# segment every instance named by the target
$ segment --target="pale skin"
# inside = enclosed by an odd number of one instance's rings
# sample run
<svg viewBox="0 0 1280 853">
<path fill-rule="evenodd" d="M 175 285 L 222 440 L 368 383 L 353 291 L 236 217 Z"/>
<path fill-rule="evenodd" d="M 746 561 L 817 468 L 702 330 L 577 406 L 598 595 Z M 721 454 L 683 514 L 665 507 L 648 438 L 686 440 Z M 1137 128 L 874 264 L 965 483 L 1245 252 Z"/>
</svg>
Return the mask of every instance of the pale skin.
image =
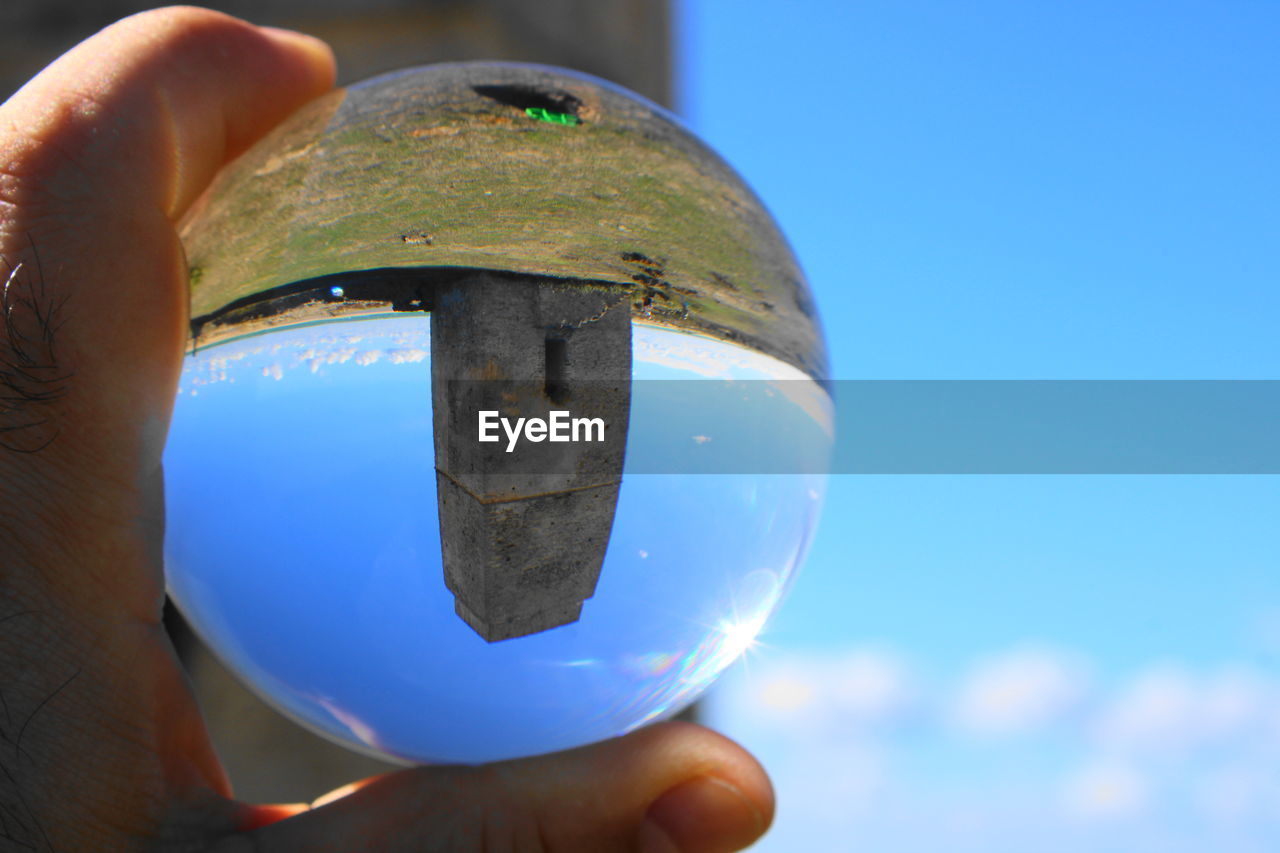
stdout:
<svg viewBox="0 0 1280 853">
<path fill-rule="evenodd" d="M 186 266 L 174 224 L 222 166 L 301 105 L 333 86 L 333 58 L 325 44 L 297 34 L 264 29 L 206 10 L 173 7 L 128 18 L 74 48 L 0 107 L 0 287 L 5 287 L 0 334 L 0 848 L 46 850 L 383 851 L 732 851 L 762 835 L 773 815 L 773 791 L 759 763 L 733 742 L 698 725 L 664 724 L 571 752 L 480 767 L 416 768 L 355 783 L 314 804 L 248 804 L 235 799 L 208 738 L 199 709 L 161 622 L 163 506 L 161 458 L 187 334 Z"/>
</svg>

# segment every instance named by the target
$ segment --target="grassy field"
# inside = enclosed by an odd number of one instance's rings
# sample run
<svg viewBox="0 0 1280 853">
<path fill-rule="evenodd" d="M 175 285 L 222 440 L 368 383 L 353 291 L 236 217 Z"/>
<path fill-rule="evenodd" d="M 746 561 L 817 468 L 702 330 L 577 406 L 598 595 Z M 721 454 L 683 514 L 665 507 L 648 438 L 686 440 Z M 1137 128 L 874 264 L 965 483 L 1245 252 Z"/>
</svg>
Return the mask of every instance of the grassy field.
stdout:
<svg viewBox="0 0 1280 853">
<path fill-rule="evenodd" d="M 744 343 L 819 376 L 825 375 L 825 351 L 799 267 L 761 203 L 728 166 L 655 107 L 588 80 L 520 67 L 446 65 L 408 75 L 392 76 L 327 96 L 310 105 L 225 171 L 185 224 L 184 235 L 191 272 L 193 317 L 211 314 L 232 301 L 335 272 L 394 267 L 456 267 L 500 270 L 590 281 L 629 288 L 635 316 Z M 580 119 L 576 125 L 548 123 L 525 112 L 524 102 L 553 104 Z"/>
</svg>

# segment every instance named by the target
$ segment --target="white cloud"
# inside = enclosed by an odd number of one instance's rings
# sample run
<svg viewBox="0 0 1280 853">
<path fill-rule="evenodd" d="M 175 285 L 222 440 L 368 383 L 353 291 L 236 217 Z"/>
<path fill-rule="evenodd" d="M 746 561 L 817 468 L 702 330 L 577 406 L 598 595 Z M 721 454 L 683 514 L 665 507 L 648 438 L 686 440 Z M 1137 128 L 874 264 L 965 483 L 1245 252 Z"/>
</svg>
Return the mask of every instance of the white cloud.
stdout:
<svg viewBox="0 0 1280 853">
<path fill-rule="evenodd" d="M 1264 731 L 1279 708 L 1275 681 L 1250 668 L 1237 666 L 1222 669 L 1210 675 L 1197 675 L 1182 667 L 1167 664 L 1154 666 L 1137 674 L 1100 714 L 1096 728 L 1099 742 L 1109 750 L 1136 753 L 1182 753 L 1197 747 L 1222 743 Z"/>
<path fill-rule="evenodd" d="M 1088 683 L 1085 666 L 1076 657 L 1045 649 L 1020 649 L 982 660 L 973 669 L 959 690 L 952 715 L 954 722 L 967 731 L 988 735 L 1022 734 L 1031 732 L 1056 722 L 1079 706 L 1087 691 Z"/>
<path fill-rule="evenodd" d="M 1110 820 L 1136 816 L 1145 810 L 1149 800 L 1149 785 L 1146 779 L 1135 767 L 1121 763 L 1103 762 L 1084 767 L 1069 777 L 1064 787 L 1062 803 L 1065 814 L 1069 817 L 1084 821 Z"/>
<path fill-rule="evenodd" d="M 1237 763 L 1233 765 L 1220 767 L 1205 773 L 1194 787 L 1193 800 L 1200 813 L 1218 823 L 1237 824 L 1248 821 L 1256 816 L 1266 815 L 1273 808 L 1278 791 L 1273 771 L 1247 763 Z"/>
<path fill-rule="evenodd" d="M 757 655 L 730 675 L 708 701 L 708 721 L 755 753 L 770 771 L 779 792 L 780 818 L 771 850 L 815 849 L 812 838 L 854 840 L 867 849 L 977 853 L 998 849 L 1062 852 L 1155 849 L 1192 853 L 1204 850 L 1271 851 L 1280 828 L 1280 676 L 1240 661 L 1210 668 L 1174 661 L 1091 679 L 1089 661 L 1067 650 L 1022 647 L 970 661 L 959 680 L 917 669 L 890 648 L 863 646 L 838 653 Z"/>
<path fill-rule="evenodd" d="M 842 655 L 804 656 L 800 655 L 751 661 L 750 665 L 727 680 L 718 704 L 731 714 L 749 717 L 754 724 L 768 726 L 793 726 L 808 739 L 846 739 L 853 733 L 898 722 L 912 712 L 916 705 L 913 679 L 906 664 L 897 656 L 884 650 L 864 648 L 851 650 Z"/>
<path fill-rule="evenodd" d="M 1197 688 L 1191 675 L 1180 667 L 1162 665 L 1141 673 L 1124 688 L 1100 717 L 1097 724 L 1099 738 L 1104 746 L 1125 751 L 1180 748 L 1191 742 L 1198 723 L 1196 713 L 1198 701 Z"/>
<path fill-rule="evenodd" d="M 913 692 L 906 666 L 895 656 L 880 651 L 860 650 L 834 662 L 829 671 L 831 699 L 836 712 L 862 721 L 879 723 L 891 720 L 907 711 L 913 703 Z"/>
<path fill-rule="evenodd" d="M 762 680 L 758 687 L 756 695 L 762 707 L 780 716 L 790 716 L 814 707 L 818 701 L 819 691 L 813 679 L 794 672 L 777 672 Z"/>
<path fill-rule="evenodd" d="M 1203 725 L 1206 736 L 1210 738 L 1228 738 L 1250 733 L 1265 725 L 1280 707 L 1275 683 L 1259 671 L 1245 667 L 1233 667 L 1221 671 L 1210 680 L 1204 695 Z"/>
<path fill-rule="evenodd" d="M 875 815 L 884 796 L 893 753 L 885 731 L 911 711 L 912 679 L 902 660 L 887 651 L 863 648 L 836 655 L 791 655 L 771 659 L 763 654 L 735 668 L 709 697 L 708 714 L 710 724 L 745 744 L 765 763 L 774 779 L 784 788 L 785 809 L 792 825 L 821 826 L 831 833 L 851 832 L 858 823 Z"/>
</svg>

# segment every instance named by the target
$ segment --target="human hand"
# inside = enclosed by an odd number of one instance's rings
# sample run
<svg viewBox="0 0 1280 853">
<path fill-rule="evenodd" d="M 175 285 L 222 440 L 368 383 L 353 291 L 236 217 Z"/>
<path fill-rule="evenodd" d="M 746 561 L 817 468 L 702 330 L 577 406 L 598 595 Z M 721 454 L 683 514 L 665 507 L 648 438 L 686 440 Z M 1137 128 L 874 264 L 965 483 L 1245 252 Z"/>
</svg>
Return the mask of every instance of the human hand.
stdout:
<svg viewBox="0 0 1280 853">
<path fill-rule="evenodd" d="M 252 805 L 234 800 L 180 665 L 160 622 L 164 598 L 162 453 L 187 331 L 187 271 L 174 224 L 222 166 L 302 104 L 333 85 L 333 60 L 326 46 L 306 36 L 257 28 L 212 11 L 174 8 L 144 13 L 116 24 L 69 52 L 0 107 L 0 345 L 0 842 L 31 850 L 286 850 L 723 851 L 739 849 L 763 833 L 773 811 L 772 791 L 762 769 L 740 747 L 697 725 L 665 724 L 567 753 L 485 766 L 413 768 L 357 784 L 311 805 Z"/>
</svg>

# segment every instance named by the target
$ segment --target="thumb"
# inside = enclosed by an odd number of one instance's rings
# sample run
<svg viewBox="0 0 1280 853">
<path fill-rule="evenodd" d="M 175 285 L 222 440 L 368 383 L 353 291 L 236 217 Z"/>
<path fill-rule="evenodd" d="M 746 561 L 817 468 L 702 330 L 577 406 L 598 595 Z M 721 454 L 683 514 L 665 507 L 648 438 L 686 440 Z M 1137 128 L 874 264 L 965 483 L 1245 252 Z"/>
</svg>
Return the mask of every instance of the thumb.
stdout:
<svg viewBox="0 0 1280 853">
<path fill-rule="evenodd" d="M 126 563 L 125 552 L 104 547 L 109 531 L 134 530 L 140 517 L 157 518 L 158 472 L 187 334 L 187 268 L 174 223 L 226 162 L 332 83 L 335 68 L 327 47 L 303 35 L 263 29 L 214 11 L 179 6 L 145 12 L 116 23 L 69 51 L 0 106 L 0 427 L 0 503 L 29 509 L 31 550 L 40 551 L 40 530 L 81 563 Z M 111 573 L 118 588 L 137 581 L 133 570 Z M 158 595 L 147 598 L 150 619 L 158 617 Z M 159 577 L 158 563 L 151 554 L 152 581 Z M 160 540 L 150 528 L 143 532 L 152 544 Z"/>
<path fill-rule="evenodd" d="M 553 755 L 473 767 L 423 767 L 365 780 L 344 796 L 321 798 L 314 809 L 222 841 L 214 851 L 347 851 L 355 849 L 386 851 L 495 851 L 551 853 L 638 851 L 645 853 L 722 853 L 741 849 L 758 839 L 771 821 L 774 804 L 771 783 L 757 762 L 737 744 L 701 726 L 675 722 L 646 728 L 617 739 Z"/>
<path fill-rule="evenodd" d="M 49 423 L 48 435 L 10 436 L 13 446 L 45 447 L 68 470 L 97 467 L 122 455 L 136 465 L 139 453 L 158 460 L 186 336 L 186 267 L 174 224 L 222 166 L 305 102 L 327 90 L 335 74 L 329 48 L 306 36 L 259 28 L 215 11 L 175 6 L 142 13 L 112 25 L 61 57 L 0 106 L 0 253 L 8 270 L 21 269 L 14 287 L 6 288 L 7 304 L 31 303 L 30 325 L 46 327 L 66 391 L 39 421 Z M 122 454 L 116 436 L 141 434 L 145 446 Z M 40 337 L 18 325 L 24 339 Z"/>
<path fill-rule="evenodd" d="M 194 701 L 159 625 L 163 588 L 160 456 L 181 365 L 186 329 L 187 273 L 174 221 L 223 164 L 333 82 L 332 57 L 314 40 L 266 30 L 209 10 L 173 8 L 142 13 L 115 24 L 72 49 L 0 106 L 0 508 L 0 601 L 42 614 L 44 634 L 17 635 L 7 626 L 0 671 L 24 684 L 37 684 L 74 665 L 76 676 L 61 696 L 64 721 L 28 732 L 24 754 L 45 756 L 31 783 L 33 803 L 51 803 L 52 825 L 86 842 L 96 827 L 120 833 L 151 825 L 170 798 L 204 787 L 225 787 Z"/>
</svg>

